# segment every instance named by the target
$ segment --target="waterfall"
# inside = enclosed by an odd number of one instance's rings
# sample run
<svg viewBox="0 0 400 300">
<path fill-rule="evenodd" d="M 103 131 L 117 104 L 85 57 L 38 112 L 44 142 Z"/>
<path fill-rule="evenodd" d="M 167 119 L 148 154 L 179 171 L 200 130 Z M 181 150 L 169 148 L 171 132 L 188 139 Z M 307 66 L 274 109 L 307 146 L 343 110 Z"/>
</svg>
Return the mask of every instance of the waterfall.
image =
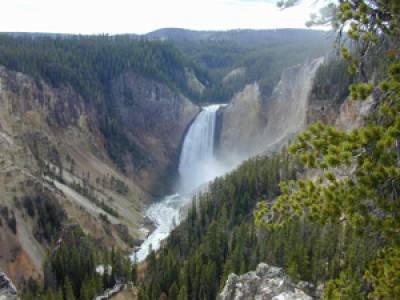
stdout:
<svg viewBox="0 0 400 300">
<path fill-rule="evenodd" d="M 218 168 L 216 168 L 217 162 L 214 156 L 214 146 L 215 132 L 216 114 L 220 106 L 221 105 L 209 105 L 211 106 L 204 107 L 191 126 L 184 140 L 180 158 L 179 167 L 180 182 L 179 191 L 184 193 L 189 192 L 202 184 L 211 180 L 218 175 Z"/>
<path fill-rule="evenodd" d="M 186 195 L 201 185 L 212 180 L 217 176 L 223 174 L 224 170 L 220 168 L 218 163 L 214 156 L 214 146 L 216 114 L 221 105 L 211 105 L 202 108 L 202 110 L 194 120 L 187 133 L 184 140 L 181 152 L 178 171 L 180 176 L 178 193 L 173 195 L 169 195 L 165 197 L 160 201 L 151 205 L 146 211 L 146 215 L 154 224 L 156 228 L 143 242 L 136 253 L 131 256 L 132 260 L 143 261 L 149 253 L 149 249 L 157 250 L 160 246 L 162 240 L 167 238 L 173 227 L 180 223 L 181 209 L 191 201 L 191 195 Z"/>
</svg>

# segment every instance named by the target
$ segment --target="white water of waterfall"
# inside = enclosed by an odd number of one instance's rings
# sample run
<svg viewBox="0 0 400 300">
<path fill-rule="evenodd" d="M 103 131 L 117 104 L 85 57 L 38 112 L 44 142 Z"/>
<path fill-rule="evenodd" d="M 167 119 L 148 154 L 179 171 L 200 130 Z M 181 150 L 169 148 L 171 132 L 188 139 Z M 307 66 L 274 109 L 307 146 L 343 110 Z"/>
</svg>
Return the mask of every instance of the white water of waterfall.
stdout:
<svg viewBox="0 0 400 300">
<path fill-rule="evenodd" d="M 190 127 L 185 137 L 180 155 L 179 170 L 180 180 L 177 194 L 166 196 L 159 202 L 153 204 L 146 210 L 146 216 L 155 224 L 156 228 L 145 240 L 141 245 L 136 253 L 132 255 L 132 260 L 136 258 L 139 262 L 144 260 L 149 253 L 150 249 L 157 250 L 160 246 L 161 241 L 167 237 L 171 231 L 180 221 L 182 208 L 188 205 L 191 199 L 190 192 L 220 175 L 224 174 L 224 169 L 220 167 L 218 162 L 215 158 L 214 153 L 215 126 L 216 122 L 216 114 L 221 105 L 210 105 L 203 108 Z"/>
<path fill-rule="evenodd" d="M 216 122 L 216 113 L 221 105 L 212 105 L 203 108 L 202 112 L 198 116 L 190 128 L 184 140 L 179 165 L 180 184 L 179 189 L 180 193 L 186 193 L 191 191 L 203 184 L 215 178 L 218 174 L 217 161 L 214 155 L 215 124 Z"/>
</svg>

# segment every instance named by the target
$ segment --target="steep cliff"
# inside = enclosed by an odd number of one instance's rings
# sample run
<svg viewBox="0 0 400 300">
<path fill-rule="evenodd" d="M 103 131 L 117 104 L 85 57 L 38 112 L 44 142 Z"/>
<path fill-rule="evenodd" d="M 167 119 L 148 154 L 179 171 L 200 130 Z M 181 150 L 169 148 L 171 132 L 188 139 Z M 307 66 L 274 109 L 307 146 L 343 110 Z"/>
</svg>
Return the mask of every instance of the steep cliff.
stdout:
<svg viewBox="0 0 400 300">
<path fill-rule="evenodd" d="M 272 151 L 277 149 L 283 145 L 306 125 L 309 96 L 312 86 L 315 73 L 324 59 L 318 58 L 301 65 L 297 65 L 287 69 L 283 72 L 280 80 L 270 97 L 265 99 L 262 97 L 257 83 L 246 86 L 244 90 L 236 95 L 228 106 L 222 110 L 219 121 L 220 125 L 218 154 L 223 158 L 238 157 L 243 159 L 267 151 Z"/>
<path fill-rule="evenodd" d="M 316 30 L 289 29 L 257 30 L 199 31 L 194 31 L 176 28 L 165 28 L 147 34 L 146 37 L 155 40 L 168 41 L 172 43 L 190 59 L 209 73 L 209 80 L 203 81 L 208 83 L 201 99 L 205 102 L 229 102 L 236 93 L 244 89 L 246 85 L 258 82 L 261 93 L 265 96 L 270 96 L 274 87 L 278 82 L 282 71 L 291 66 L 302 63 L 307 59 L 319 57 L 329 50 L 333 41 L 331 36 L 325 32 Z"/>
<path fill-rule="evenodd" d="M 220 109 L 218 121 L 218 146 L 217 151 L 219 156 L 230 162 L 234 162 L 240 160 L 244 157 L 248 157 L 257 152 L 258 145 L 263 129 L 266 125 L 267 121 L 263 112 L 263 102 L 258 84 L 254 83 L 245 87 L 243 91 L 235 95 L 229 105 Z"/>
<path fill-rule="evenodd" d="M 110 95 L 99 94 L 89 101 L 69 85 L 55 86 L 48 82 L 0 66 L 0 189 L 2 196 L 0 200 L 0 267 L 18 284 L 30 277 L 40 277 L 44 258 L 51 243 L 59 237 L 66 223 L 77 223 L 87 232 L 106 246 L 128 250 L 142 238 L 140 228 L 144 222 L 141 211 L 145 202 L 166 189 L 168 176 L 175 167 L 181 142 L 186 128 L 198 112 L 198 108 L 178 92 L 159 82 L 141 76 L 131 71 L 126 71 L 111 81 Z M 111 153 L 121 154 L 119 166 Z"/>
<path fill-rule="evenodd" d="M 177 166 L 180 148 L 185 131 L 200 109 L 178 92 L 174 91 L 166 85 L 128 71 L 122 74 L 111 82 L 112 103 L 116 112 L 116 117 L 120 122 L 129 140 L 131 138 L 137 149 L 136 157 L 129 154 L 124 156 L 126 160 L 124 164 L 129 174 L 135 177 L 142 187 L 157 195 L 166 191 L 168 185 L 173 181 Z M 137 163 L 137 156 L 141 156 L 141 161 Z M 191 72 L 193 81 L 194 74 Z"/>
</svg>

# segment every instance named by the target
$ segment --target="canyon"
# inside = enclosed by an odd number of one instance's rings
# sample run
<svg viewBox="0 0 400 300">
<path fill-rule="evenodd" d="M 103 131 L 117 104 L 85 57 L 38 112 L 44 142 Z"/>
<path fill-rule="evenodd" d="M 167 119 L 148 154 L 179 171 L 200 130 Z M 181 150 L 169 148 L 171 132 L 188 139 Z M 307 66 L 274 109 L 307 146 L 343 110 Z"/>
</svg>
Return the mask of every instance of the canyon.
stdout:
<svg viewBox="0 0 400 300">
<path fill-rule="evenodd" d="M 123 158 L 127 170 L 116 168 L 108 153 L 104 136 L 100 130 L 101 114 L 98 108 L 86 104 L 81 96 L 69 87 L 54 88 L 45 82 L 37 82 L 29 76 L 0 67 L 0 138 L 1 190 L 3 194 L 1 205 L 5 219 L 15 218 L 17 226 L 14 234 L 4 223 L 0 235 L 0 267 L 18 283 L 25 278 L 39 278 L 47 245 L 37 240 L 37 220 L 28 216 L 22 206 L 26 198 L 46 197 L 53 201 L 87 232 L 109 244 L 128 249 L 142 236 L 140 229 L 144 223 L 141 213 L 144 206 L 161 193 L 172 180 L 175 166 L 179 153 L 179 147 L 187 126 L 200 110 L 183 96 L 164 85 L 130 73 L 125 74 L 113 81 L 113 100 L 121 114 L 120 119 L 125 132 L 139 149 L 136 153 L 128 154 Z M 120 89 L 128 90 L 135 95 L 136 102 L 128 104 Z M 81 190 L 84 184 L 90 185 L 95 198 Z M 160 180 L 168 172 L 171 180 Z M 105 216 L 111 225 L 104 223 L 101 216 Z M 102 203 L 107 203 L 106 209 L 101 209 Z M 146 148 L 146 157 L 140 154 Z M 118 190 L 118 186 L 123 187 L 122 191 Z M 61 177 L 53 176 L 61 173 Z"/>
<path fill-rule="evenodd" d="M 153 184 L 167 183 L 153 176 L 164 173 L 180 160 L 179 166 L 175 165 L 182 178 L 175 189 L 183 194 L 233 169 L 243 161 L 254 155 L 277 150 L 298 132 L 306 126 L 307 101 L 313 76 L 322 59 L 317 59 L 285 70 L 271 97 L 267 99 L 262 97 L 257 83 L 248 85 L 234 96 L 230 104 L 223 106 L 211 105 L 198 114 L 201 109 L 183 96 L 173 92 L 166 86 L 143 78 L 132 73 L 127 73 L 113 80 L 112 93 L 127 131 L 134 136 L 135 142 L 140 138 L 140 146 L 149 150 L 147 160 L 151 161 L 147 167 L 135 169 L 135 164 L 131 162 L 125 174 L 112 167 L 112 162 L 108 159 L 103 139 L 99 130 L 94 107 L 82 107 L 83 100 L 69 88 L 55 89 L 43 83 L 40 87 L 28 76 L 1 68 L 1 86 L 2 120 L 1 126 L 3 172 L 14 179 L 10 182 L 4 182 L 3 189 L 8 190 L 12 185 L 31 186 L 25 193 L 33 193 L 41 186 L 58 200 L 71 216 L 76 216 L 81 226 L 97 236 L 106 236 L 110 243 L 127 244 L 119 236 L 118 228 L 120 224 L 127 226 L 131 235 L 141 239 L 139 229 L 142 225 L 140 216 L 143 200 L 149 198 L 149 191 L 164 188 Z M 90 173 L 90 177 L 115 176 L 129 187 L 129 195 L 122 195 L 110 190 L 95 190 L 104 199 L 111 196 L 115 200 L 111 205 L 123 214 L 117 218 L 97 208 L 90 200 L 71 189 L 67 184 L 80 181 L 86 176 L 85 172 Z M 24 226 L 26 217 L 17 213 L 18 232 L 15 245 L 23 245 L 22 251 L 15 259 L 15 274 L 26 268 L 26 263 L 31 264 L 31 275 L 36 274 L 44 255 L 41 245 L 36 242 L 32 232 Z M 191 196 L 171 196 L 162 202 L 153 204 L 147 213 L 152 222 L 160 222 L 151 214 L 160 209 L 159 218 L 166 214 L 172 217 L 162 226 L 167 227 L 158 239 L 164 238 L 172 228 L 172 220 L 177 223 L 182 215 L 179 210 L 185 206 L 179 201 L 188 202 Z M 45 157 L 57 172 L 60 161 L 64 161 L 64 182 L 51 179 L 44 181 L 37 175 L 40 171 L 35 154 Z M 99 213 L 104 213 L 115 225 L 111 235 L 103 233 L 104 229 L 99 221 Z M 124 95 L 124 89 L 128 89 L 136 101 L 131 105 Z M 159 208 L 161 203 L 175 206 L 173 213 Z M 196 129 L 197 123 L 204 127 L 207 122 L 212 122 L 204 129 Z M 211 120 L 205 113 L 212 111 Z M 179 156 L 179 145 L 184 146 Z M 150 246 L 146 242 L 141 248 Z M 286 120 L 290 120 L 292 125 L 287 124 Z M 71 173 L 72 160 L 74 167 Z"/>
<path fill-rule="evenodd" d="M 232 67 L 221 79 L 222 86 L 242 86 L 227 103 L 197 103 L 195 95 L 207 95 L 207 83 L 191 66 L 185 66 L 177 76 L 181 80 L 175 87 L 170 83 L 128 68 L 107 80 L 107 90 L 101 90 L 88 99 L 73 83 L 55 84 L 44 78 L 0 66 L 0 170 L 1 174 L 0 189 L 4 196 L 0 203 L 2 223 L 0 234 L 0 268 L 19 286 L 30 278 L 39 279 L 43 277 L 42 264 L 55 239 L 62 240 L 63 231 L 69 226 L 77 224 L 100 244 L 110 248 L 115 247 L 131 254 L 132 259 L 143 261 L 151 248 L 155 251 L 186 214 L 195 193 L 207 190 L 207 184 L 217 177 L 223 176 L 253 156 L 277 151 L 307 125 L 308 112 L 313 105 L 309 100 L 315 72 L 323 62 L 323 58 L 316 58 L 285 68 L 270 94 L 266 93 L 258 80 L 248 83 L 242 82 L 249 69 Z M 43 223 L 42 218 L 55 224 L 52 230 L 46 229 L 49 225 Z"/>
<path fill-rule="evenodd" d="M 194 196 L 207 190 L 207 184 L 217 177 L 222 176 L 238 167 L 243 161 L 258 155 L 272 154 L 278 152 L 295 138 L 297 134 L 311 124 L 310 120 L 324 120 L 347 130 L 361 126 L 363 118 L 368 112 L 373 102 L 372 100 L 360 103 L 354 101 L 342 99 L 343 103 L 333 105 L 331 101 L 322 99 L 316 99 L 312 92 L 314 78 L 317 70 L 324 62 L 324 58 L 320 57 L 289 68 L 283 71 L 280 81 L 269 98 L 263 98 L 261 94 L 257 83 L 246 85 L 244 89 L 236 94 L 228 105 L 215 105 L 205 106 L 191 125 L 186 134 L 180 156 L 180 163 L 178 168 L 180 177 L 175 194 L 167 196 L 147 209 L 146 214 L 156 225 L 156 229 L 145 240 L 136 253 L 137 261 L 143 261 L 149 253 L 149 249 L 155 250 L 159 249 L 160 244 L 185 216 L 187 209 L 191 206 L 190 201 Z M 330 122 L 326 118 L 327 107 L 330 109 Z"/>
</svg>

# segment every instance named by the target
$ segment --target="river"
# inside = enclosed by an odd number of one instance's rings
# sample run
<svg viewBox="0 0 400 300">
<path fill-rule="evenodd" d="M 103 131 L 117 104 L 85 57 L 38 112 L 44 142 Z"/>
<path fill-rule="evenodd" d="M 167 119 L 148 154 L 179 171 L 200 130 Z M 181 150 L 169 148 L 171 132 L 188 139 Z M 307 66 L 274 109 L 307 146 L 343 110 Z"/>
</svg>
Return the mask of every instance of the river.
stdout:
<svg viewBox="0 0 400 300">
<path fill-rule="evenodd" d="M 156 250 L 159 249 L 161 241 L 166 238 L 174 227 L 181 221 L 182 209 L 189 204 L 192 198 L 192 192 L 202 185 L 225 173 L 226 169 L 219 163 L 214 154 L 215 128 L 217 112 L 221 105 L 215 104 L 203 107 L 201 111 L 196 117 L 185 136 L 180 156 L 179 167 L 179 180 L 176 193 L 172 195 L 168 195 L 158 202 L 151 205 L 146 211 L 146 215 L 154 224 L 156 228 L 144 241 L 136 253 L 132 255 L 132 259 L 136 258 L 139 262 L 144 260 L 149 253 L 150 249 Z"/>
</svg>

